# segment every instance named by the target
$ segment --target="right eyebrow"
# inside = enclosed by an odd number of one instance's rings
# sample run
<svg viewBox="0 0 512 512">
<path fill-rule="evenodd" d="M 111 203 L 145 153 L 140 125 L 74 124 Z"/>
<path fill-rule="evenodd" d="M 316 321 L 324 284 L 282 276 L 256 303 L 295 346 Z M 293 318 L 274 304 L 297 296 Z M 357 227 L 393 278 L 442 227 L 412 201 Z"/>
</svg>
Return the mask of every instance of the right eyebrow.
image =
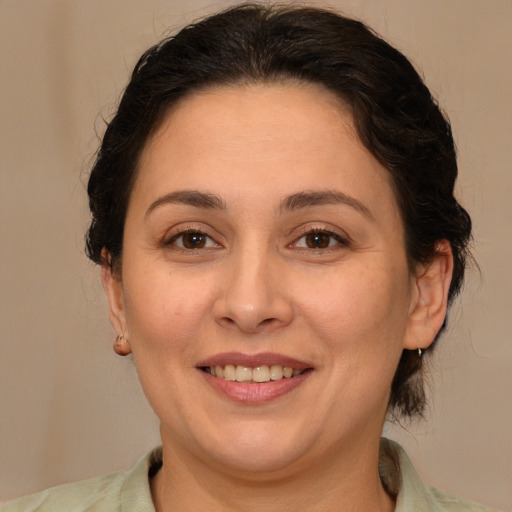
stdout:
<svg viewBox="0 0 512 512">
<path fill-rule="evenodd" d="M 375 221 L 375 218 L 370 209 L 359 200 L 347 194 L 340 191 L 330 190 L 323 190 L 313 191 L 315 190 L 296 193 L 283 199 L 281 203 L 281 208 L 287 210 L 296 210 L 319 205 L 332 204 L 342 204 L 350 207 L 362 214 L 371 221 Z"/>
<path fill-rule="evenodd" d="M 221 210 L 226 209 L 226 204 L 221 198 L 213 194 L 191 190 L 183 190 L 170 193 L 160 197 L 151 204 L 146 211 L 144 216 L 146 217 L 156 209 L 168 204 L 183 204 L 199 208 L 208 209 L 214 209 Z"/>
</svg>

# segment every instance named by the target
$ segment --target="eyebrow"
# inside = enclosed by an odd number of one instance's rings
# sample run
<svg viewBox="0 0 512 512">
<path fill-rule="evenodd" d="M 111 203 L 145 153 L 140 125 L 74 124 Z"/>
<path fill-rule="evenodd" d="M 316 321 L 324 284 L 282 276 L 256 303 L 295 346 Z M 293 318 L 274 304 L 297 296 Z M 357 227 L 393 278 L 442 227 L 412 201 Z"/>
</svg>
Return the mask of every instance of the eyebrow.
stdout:
<svg viewBox="0 0 512 512">
<path fill-rule="evenodd" d="M 281 209 L 288 210 L 295 210 L 320 205 L 335 204 L 343 204 L 353 208 L 361 213 L 370 220 L 374 221 L 375 219 L 370 209 L 357 199 L 349 195 L 339 191 L 327 190 L 319 191 L 306 191 L 294 194 L 283 199 L 281 203 Z"/>
<path fill-rule="evenodd" d="M 314 206 L 330 204 L 343 204 L 352 207 L 374 222 L 375 219 L 368 207 L 354 197 L 339 191 L 327 190 L 319 191 L 304 191 L 288 196 L 281 201 L 280 210 L 297 210 Z M 192 190 L 183 190 L 170 193 L 160 197 L 153 202 L 146 211 L 145 216 L 147 216 L 156 209 L 168 204 L 182 204 L 205 209 L 223 210 L 227 208 L 226 203 L 219 197 L 214 194 Z"/>
<path fill-rule="evenodd" d="M 165 205 L 172 204 L 182 204 L 205 209 L 212 209 L 221 210 L 226 209 L 226 205 L 224 201 L 214 194 L 190 190 L 183 190 L 170 193 L 156 199 L 148 208 L 145 213 L 145 216 L 147 216 L 156 209 Z"/>
</svg>

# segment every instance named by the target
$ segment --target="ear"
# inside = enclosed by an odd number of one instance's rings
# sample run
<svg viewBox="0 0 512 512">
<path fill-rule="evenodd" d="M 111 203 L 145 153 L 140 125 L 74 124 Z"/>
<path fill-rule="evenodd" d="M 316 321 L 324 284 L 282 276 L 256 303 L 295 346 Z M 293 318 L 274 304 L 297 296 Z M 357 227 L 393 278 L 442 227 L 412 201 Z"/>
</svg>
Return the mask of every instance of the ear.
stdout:
<svg viewBox="0 0 512 512">
<path fill-rule="evenodd" d="M 404 348 L 411 350 L 424 349 L 431 345 L 442 326 L 446 316 L 448 301 L 448 294 L 453 272 L 453 257 L 450 244 L 446 239 L 436 243 L 436 254 L 432 262 L 427 265 L 418 267 L 414 280 L 414 287 L 409 316 L 408 325 L 404 341 Z"/>
<path fill-rule="evenodd" d="M 115 352 L 119 355 L 125 356 L 131 353 L 131 348 L 128 341 L 128 337 L 125 310 L 123 289 L 121 277 L 117 276 L 110 263 L 111 259 L 109 254 L 105 250 L 102 254 L 103 258 L 102 269 L 102 283 L 108 302 L 109 316 L 111 324 L 117 334 L 113 347 Z"/>
</svg>

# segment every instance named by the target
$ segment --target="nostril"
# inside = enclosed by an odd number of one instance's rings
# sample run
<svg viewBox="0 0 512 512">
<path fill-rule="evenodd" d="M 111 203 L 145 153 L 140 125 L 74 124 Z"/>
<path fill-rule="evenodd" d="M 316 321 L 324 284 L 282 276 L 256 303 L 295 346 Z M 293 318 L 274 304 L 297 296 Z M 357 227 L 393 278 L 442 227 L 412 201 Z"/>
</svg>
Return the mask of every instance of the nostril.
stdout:
<svg viewBox="0 0 512 512">
<path fill-rule="evenodd" d="M 289 324 L 293 316 L 291 304 L 280 296 L 273 296 L 268 289 L 266 294 L 256 292 L 249 294 L 244 286 L 243 290 L 246 295 L 245 297 L 239 289 L 237 294 L 231 290 L 231 293 L 216 300 L 213 311 L 214 316 L 217 323 L 225 328 L 234 329 L 249 333 L 256 333 L 262 331 L 269 331 Z"/>
<path fill-rule="evenodd" d="M 240 329 L 246 332 L 251 332 L 253 333 L 265 331 L 272 328 L 279 323 L 278 319 L 272 317 L 266 318 L 258 322 L 257 320 L 244 318 L 238 319 L 227 316 L 225 316 L 219 319 L 220 324 L 227 328 L 235 328 Z"/>
<path fill-rule="evenodd" d="M 221 322 L 229 326 L 234 325 L 236 324 L 235 320 L 229 317 L 223 317 L 222 319 L 221 317 Z"/>
</svg>

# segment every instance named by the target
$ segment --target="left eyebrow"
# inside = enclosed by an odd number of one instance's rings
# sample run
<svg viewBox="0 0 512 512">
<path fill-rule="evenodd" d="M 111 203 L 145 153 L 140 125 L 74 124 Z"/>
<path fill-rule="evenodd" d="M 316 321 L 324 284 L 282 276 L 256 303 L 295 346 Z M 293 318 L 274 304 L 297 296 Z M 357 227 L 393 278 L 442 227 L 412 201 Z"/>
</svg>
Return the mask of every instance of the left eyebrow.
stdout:
<svg viewBox="0 0 512 512">
<path fill-rule="evenodd" d="M 343 204 L 352 207 L 370 220 L 375 222 L 375 218 L 369 208 L 360 201 L 353 197 L 340 191 L 326 190 L 318 191 L 305 191 L 288 196 L 281 201 L 281 210 L 296 210 L 319 205 L 338 204 Z"/>
<path fill-rule="evenodd" d="M 226 205 L 222 199 L 215 195 L 210 193 L 201 192 L 193 190 L 183 190 L 170 193 L 158 198 L 149 206 L 145 213 L 145 217 L 158 208 L 168 204 L 182 204 L 205 209 L 215 209 L 222 210 L 226 208 Z"/>
</svg>

